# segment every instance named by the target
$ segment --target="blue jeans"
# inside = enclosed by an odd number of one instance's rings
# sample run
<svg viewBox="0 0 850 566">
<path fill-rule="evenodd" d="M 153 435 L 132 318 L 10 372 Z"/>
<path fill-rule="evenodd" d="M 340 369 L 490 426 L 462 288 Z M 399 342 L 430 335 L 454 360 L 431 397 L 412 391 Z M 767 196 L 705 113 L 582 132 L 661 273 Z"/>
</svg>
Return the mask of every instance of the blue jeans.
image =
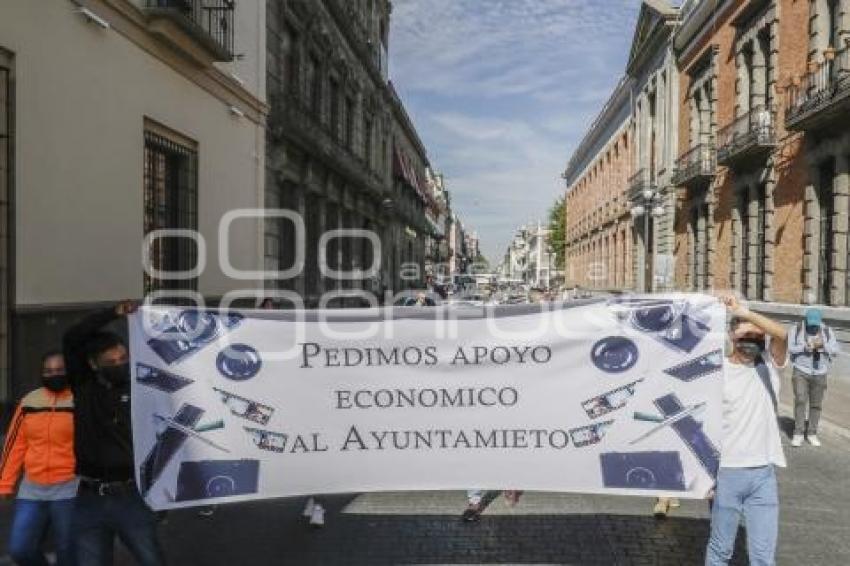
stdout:
<svg viewBox="0 0 850 566">
<path fill-rule="evenodd" d="M 726 565 L 731 560 L 741 515 L 745 519 L 749 560 L 751 566 L 773 566 L 775 562 L 775 554 L 778 536 L 779 509 L 777 484 L 774 466 L 764 466 L 752 468 L 719 468 L 711 518 L 711 532 L 706 554 L 706 566 Z"/>
<path fill-rule="evenodd" d="M 41 547 L 49 525 L 52 529 L 56 546 L 57 560 L 58 566 L 71 566 L 75 565 L 74 546 L 74 537 L 72 531 L 72 519 L 74 511 L 74 499 L 46 501 L 27 499 L 16 499 L 9 544 L 9 553 L 15 562 L 21 566 L 48 566 Z"/>
<path fill-rule="evenodd" d="M 130 552 L 140 566 L 158 566 L 164 564 L 163 554 L 157 535 L 157 517 L 136 492 L 122 494 L 101 496 L 82 488 L 77 498 L 74 529 L 77 539 L 77 560 L 80 565 L 91 566 L 112 566 L 113 560 L 114 539 L 117 536 Z"/>
</svg>

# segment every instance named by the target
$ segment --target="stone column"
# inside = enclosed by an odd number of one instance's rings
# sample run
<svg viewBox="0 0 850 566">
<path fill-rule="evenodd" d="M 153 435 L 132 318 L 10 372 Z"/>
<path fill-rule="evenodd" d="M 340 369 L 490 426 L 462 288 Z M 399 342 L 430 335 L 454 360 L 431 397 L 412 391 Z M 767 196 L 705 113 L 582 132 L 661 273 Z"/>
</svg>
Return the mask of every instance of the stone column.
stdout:
<svg viewBox="0 0 850 566">
<path fill-rule="evenodd" d="M 776 227 L 774 214 L 775 210 L 774 192 L 776 183 L 775 170 L 771 163 L 768 170 L 767 178 L 765 182 L 764 196 L 765 220 L 764 232 L 761 236 L 764 240 L 764 301 L 774 301 L 773 292 L 775 267 L 774 260 Z"/>
<path fill-rule="evenodd" d="M 809 170 L 809 182 L 805 188 L 805 197 L 804 211 L 805 215 L 804 226 L 803 286 L 803 295 L 800 300 L 804 304 L 814 304 L 817 300 L 817 291 L 819 262 L 818 258 L 819 246 L 819 204 L 817 194 L 817 184 L 819 177 L 819 172 L 816 166 L 811 166 Z"/>
<path fill-rule="evenodd" d="M 751 184 L 747 189 L 747 204 L 746 208 L 747 214 L 748 238 L 748 265 L 744 266 L 744 272 L 747 282 L 748 298 L 753 299 L 757 299 L 757 281 L 758 277 L 757 270 L 757 266 L 759 258 L 761 240 L 763 235 L 759 233 L 758 221 L 759 211 L 759 187 L 755 184 Z"/>
<path fill-rule="evenodd" d="M 302 186 L 292 186 L 291 202 L 294 211 L 299 215 L 303 222 L 305 231 L 303 244 L 305 248 L 304 253 L 304 264 L 299 274 L 294 278 L 293 285 L 293 289 L 302 300 L 306 300 L 306 273 L 310 266 L 310 257 L 311 253 L 307 219 L 305 188 Z M 294 262 L 297 242 L 284 242 L 284 245 L 290 247 L 293 252 L 292 258 Z M 315 250 L 311 252 L 315 255 Z"/>
<path fill-rule="evenodd" d="M 750 77 L 747 58 L 744 50 L 745 44 L 740 46 L 736 54 L 736 65 L 737 75 L 736 84 L 737 88 L 736 105 L 736 116 L 742 116 L 749 110 L 750 100 Z"/>
<path fill-rule="evenodd" d="M 747 190 L 736 185 L 734 188 L 735 196 L 735 202 L 731 208 L 732 230 L 732 238 L 731 253 L 732 259 L 730 273 L 730 277 L 733 290 L 741 292 L 741 278 L 745 271 L 743 264 L 743 251 L 742 247 L 743 241 L 743 218 L 741 212 L 740 202 L 742 190 Z"/>
<path fill-rule="evenodd" d="M 835 156 L 835 175 L 833 182 L 834 213 L 832 219 L 833 235 L 833 254 L 831 280 L 831 290 L 830 305 L 846 305 L 848 235 L 848 199 L 850 199 L 850 161 L 846 154 L 842 153 Z"/>
<path fill-rule="evenodd" d="M 752 75 L 752 81 L 751 104 L 750 109 L 755 108 L 766 104 L 767 100 L 767 64 L 769 53 L 765 53 L 766 45 L 757 38 L 752 41 L 753 54 L 751 71 Z"/>
</svg>

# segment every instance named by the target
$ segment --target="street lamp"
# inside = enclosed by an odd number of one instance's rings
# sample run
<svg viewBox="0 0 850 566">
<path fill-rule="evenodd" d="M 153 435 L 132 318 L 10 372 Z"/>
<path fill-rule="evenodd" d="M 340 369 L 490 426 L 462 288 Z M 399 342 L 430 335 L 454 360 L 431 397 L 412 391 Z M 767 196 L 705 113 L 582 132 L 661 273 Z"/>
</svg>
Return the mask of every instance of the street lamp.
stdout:
<svg viewBox="0 0 850 566">
<path fill-rule="evenodd" d="M 643 287 L 646 292 L 646 275 L 649 266 L 648 264 L 647 251 L 649 244 L 649 226 L 650 216 L 657 218 L 661 217 L 665 212 L 660 193 L 649 187 L 642 190 L 637 196 L 641 197 L 643 202 L 632 207 L 631 214 L 634 219 L 643 215 L 644 225 L 643 235 L 644 253 Z M 656 247 L 653 245 L 651 262 L 654 267 L 655 261 Z M 652 279 L 649 283 L 649 291 L 654 292 L 654 275 Z"/>
</svg>

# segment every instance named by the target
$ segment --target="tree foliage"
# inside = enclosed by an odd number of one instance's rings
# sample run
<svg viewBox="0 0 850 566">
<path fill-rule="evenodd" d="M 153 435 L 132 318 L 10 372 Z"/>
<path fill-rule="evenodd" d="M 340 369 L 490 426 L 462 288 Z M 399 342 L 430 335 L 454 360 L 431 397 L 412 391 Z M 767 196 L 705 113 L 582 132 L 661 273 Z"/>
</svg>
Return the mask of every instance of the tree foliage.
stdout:
<svg viewBox="0 0 850 566">
<path fill-rule="evenodd" d="M 566 213 L 565 198 L 561 195 L 554 203 L 549 212 L 550 245 L 555 255 L 557 269 L 563 269 L 565 264 L 566 234 Z"/>
</svg>

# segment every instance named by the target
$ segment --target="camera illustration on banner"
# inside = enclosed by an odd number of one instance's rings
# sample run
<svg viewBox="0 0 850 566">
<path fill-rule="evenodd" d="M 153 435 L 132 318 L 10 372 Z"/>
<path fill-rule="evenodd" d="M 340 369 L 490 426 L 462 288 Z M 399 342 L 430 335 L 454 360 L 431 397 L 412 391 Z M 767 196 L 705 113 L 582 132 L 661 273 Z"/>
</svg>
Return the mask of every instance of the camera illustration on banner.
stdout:
<svg viewBox="0 0 850 566">
<path fill-rule="evenodd" d="M 569 432 L 573 445 L 578 448 L 600 443 L 603 438 L 606 430 L 615 422 L 612 420 L 596 423 L 587 426 L 571 429 Z"/>
<path fill-rule="evenodd" d="M 275 409 L 269 406 L 217 388 L 212 388 L 219 394 L 222 401 L 234 416 L 240 417 L 265 426 L 271 418 Z"/>
<path fill-rule="evenodd" d="M 198 422 L 205 411 L 198 407 L 188 404 L 183 404 L 172 419 L 166 423 L 165 431 L 157 436 L 156 442 L 144 460 L 140 468 L 140 488 L 143 494 L 150 490 L 171 460 L 182 446 L 190 435 L 186 429 L 192 429 Z"/>
<path fill-rule="evenodd" d="M 216 366 L 220 374 L 229 379 L 235 381 L 244 381 L 256 376 L 262 366 L 262 362 L 259 354 L 255 348 L 245 344 L 231 344 L 224 348 L 218 355 L 216 359 Z"/>
<path fill-rule="evenodd" d="M 147 342 L 153 351 L 165 362 L 170 365 L 182 359 L 221 337 L 229 330 L 238 325 L 243 319 L 243 315 L 236 313 L 221 314 L 197 309 L 180 310 L 175 317 L 169 312 L 159 313 L 153 312 L 151 317 L 160 317 L 151 322 L 152 337 Z"/>
<path fill-rule="evenodd" d="M 610 336 L 600 340 L 593 345 L 591 352 L 591 359 L 594 365 L 601 370 L 607 373 L 620 373 L 625 372 L 632 368 L 637 362 L 639 354 L 636 344 L 628 338 L 621 336 Z"/>
<path fill-rule="evenodd" d="M 680 437 L 711 477 L 716 477 L 720 461 L 720 452 L 704 432 L 701 424 L 689 415 L 674 421 L 670 426 Z M 673 417 L 687 410 L 675 394 L 669 394 L 655 400 L 654 405 L 667 417 Z"/>
<path fill-rule="evenodd" d="M 689 382 L 704 376 L 721 371 L 723 363 L 722 350 L 716 350 L 663 371 L 673 377 L 682 381 Z"/>
<path fill-rule="evenodd" d="M 686 485 L 682 463 L 679 453 L 675 451 L 652 451 L 648 452 L 632 452 L 626 453 L 612 452 L 600 454 L 600 461 L 604 485 L 607 487 L 646 490 L 659 490 L 686 491 Z"/>
<path fill-rule="evenodd" d="M 192 501 L 253 494 L 258 492 L 260 461 L 252 459 L 241 459 L 239 460 L 219 460 L 185 461 L 181 462 L 177 479 L 176 501 Z"/>
<path fill-rule="evenodd" d="M 272 452 L 283 453 L 286 448 L 287 436 L 282 433 L 275 432 L 249 427 L 243 427 L 245 431 L 249 434 L 253 443 L 258 449 Z"/>
<path fill-rule="evenodd" d="M 583 402 L 582 405 L 589 418 L 594 419 L 624 407 L 635 394 L 637 384 L 642 382 L 643 378 L 599 395 Z"/>
<path fill-rule="evenodd" d="M 143 385 L 154 388 L 167 393 L 174 393 L 193 383 L 193 380 L 143 363 L 136 363 L 136 381 Z"/>
<path fill-rule="evenodd" d="M 608 305 L 634 329 L 652 336 L 667 346 L 677 351 L 689 353 L 693 351 L 709 333 L 710 329 L 708 324 L 698 312 L 691 312 L 687 300 L 665 300 L 637 298 L 638 299 L 617 299 L 609 301 Z"/>
</svg>

